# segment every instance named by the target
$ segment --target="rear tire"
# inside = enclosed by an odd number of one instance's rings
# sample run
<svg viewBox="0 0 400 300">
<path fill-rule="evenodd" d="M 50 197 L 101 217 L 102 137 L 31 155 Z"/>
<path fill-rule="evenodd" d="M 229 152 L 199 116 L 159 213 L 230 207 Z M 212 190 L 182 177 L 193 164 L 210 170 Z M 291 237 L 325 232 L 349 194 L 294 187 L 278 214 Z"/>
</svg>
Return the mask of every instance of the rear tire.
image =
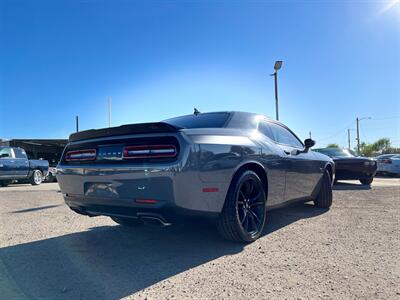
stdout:
<svg viewBox="0 0 400 300">
<path fill-rule="evenodd" d="M 42 183 L 43 179 L 43 175 L 41 171 L 39 170 L 34 170 L 34 171 L 30 179 L 30 183 L 33 185 L 40 185 Z"/>
<path fill-rule="evenodd" d="M 134 227 L 142 225 L 144 223 L 140 219 L 134 218 L 112 217 L 111 218 L 112 220 L 117 223 L 121 225 L 122 226 L 130 227 Z"/>
<path fill-rule="evenodd" d="M 366 185 L 370 185 L 373 181 L 373 177 L 368 178 L 360 179 L 361 184 Z"/>
<path fill-rule="evenodd" d="M 322 178 L 321 187 L 319 193 L 314 201 L 314 203 L 317 207 L 321 208 L 325 208 L 329 209 L 332 204 L 332 197 L 333 199 L 332 193 L 332 189 L 331 178 L 328 171 L 326 169 Z"/>
<path fill-rule="evenodd" d="M 252 242 L 259 238 L 265 226 L 266 214 L 266 196 L 263 183 L 255 172 L 248 170 L 234 177 L 225 200 L 224 206 L 217 223 L 217 228 L 222 237 L 232 241 L 246 243 Z"/>
</svg>

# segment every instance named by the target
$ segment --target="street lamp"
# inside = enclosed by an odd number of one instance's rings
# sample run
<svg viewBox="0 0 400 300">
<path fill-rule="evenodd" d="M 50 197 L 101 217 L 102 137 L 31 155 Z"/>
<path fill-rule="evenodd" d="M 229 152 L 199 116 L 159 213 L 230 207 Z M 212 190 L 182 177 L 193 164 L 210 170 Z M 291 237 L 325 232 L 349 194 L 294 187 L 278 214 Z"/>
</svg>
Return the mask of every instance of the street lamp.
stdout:
<svg viewBox="0 0 400 300">
<path fill-rule="evenodd" d="M 359 156 L 360 154 L 360 141 L 359 126 L 359 122 L 362 120 L 369 119 L 373 119 L 370 117 L 357 118 L 359 117 L 356 118 L 357 132 L 357 152 Z"/>
<path fill-rule="evenodd" d="M 278 90 L 277 75 L 277 71 L 281 68 L 283 61 L 275 61 L 274 70 L 276 71 L 270 76 L 274 76 L 275 90 L 275 95 L 276 113 L 276 120 L 279 120 L 279 116 L 278 99 Z"/>
</svg>

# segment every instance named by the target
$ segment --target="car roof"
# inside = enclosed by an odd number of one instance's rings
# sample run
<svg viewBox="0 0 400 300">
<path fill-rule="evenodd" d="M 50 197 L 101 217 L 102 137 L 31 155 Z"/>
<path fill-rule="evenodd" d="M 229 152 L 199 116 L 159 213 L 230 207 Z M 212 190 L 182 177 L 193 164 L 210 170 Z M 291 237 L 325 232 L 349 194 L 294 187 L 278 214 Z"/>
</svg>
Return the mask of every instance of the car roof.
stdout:
<svg viewBox="0 0 400 300">
<path fill-rule="evenodd" d="M 286 128 L 289 129 L 286 125 L 280 122 L 262 114 L 258 113 L 247 112 L 241 111 L 213 111 L 209 112 L 200 112 L 199 115 L 213 114 L 222 113 L 229 114 L 229 117 L 224 127 L 228 128 L 232 127 L 236 128 L 238 127 L 237 125 L 250 119 L 259 117 L 260 119 L 264 119 L 268 121 L 269 122 L 277 123 Z M 176 118 L 183 117 L 195 116 L 195 114 L 189 114 L 185 115 L 177 116 Z M 175 117 L 171 118 L 169 118 L 162 121 L 164 122 L 170 120 L 170 119 L 174 119 Z"/>
</svg>

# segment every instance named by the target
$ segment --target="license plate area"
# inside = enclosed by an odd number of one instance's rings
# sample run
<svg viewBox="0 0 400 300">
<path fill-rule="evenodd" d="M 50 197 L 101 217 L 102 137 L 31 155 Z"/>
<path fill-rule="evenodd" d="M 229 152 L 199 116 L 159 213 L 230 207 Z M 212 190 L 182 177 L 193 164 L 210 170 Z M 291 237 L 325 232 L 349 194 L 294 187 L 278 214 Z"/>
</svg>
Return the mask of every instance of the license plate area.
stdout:
<svg viewBox="0 0 400 300">
<path fill-rule="evenodd" d="M 118 161 L 123 159 L 123 145 L 110 145 L 106 146 L 99 146 L 98 149 L 97 160 L 100 161 Z"/>
</svg>

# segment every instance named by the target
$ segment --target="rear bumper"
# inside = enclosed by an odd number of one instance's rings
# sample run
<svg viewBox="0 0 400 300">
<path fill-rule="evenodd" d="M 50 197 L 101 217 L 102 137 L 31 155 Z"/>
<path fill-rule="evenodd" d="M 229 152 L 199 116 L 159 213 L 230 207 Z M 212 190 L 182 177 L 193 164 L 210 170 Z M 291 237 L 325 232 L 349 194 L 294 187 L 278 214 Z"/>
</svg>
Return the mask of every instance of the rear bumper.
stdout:
<svg viewBox="0 0 400 300">
<path fill-rule="evenodd" d="M 226 194 L 229 187 L 229 181 L 206 183 L 200 179 L 198 172 L 189 167 L 188 168 L 178 163 L 156 167 L 125 167 L 99 166 L 87 168 L 60 165 L 57 169 L 57 179 L 67 205 L 73 210 L 79 213 L 91 216 L 101 215 L 121 217 L 138 217 L 142 215 L 156 214 L 162 216 L 166 221 L 171 222 L 193 216 L 212 217 L 218 216 L 222 209 Z M 215 192 L 203 192 L 205 187 L 213 187 Z M 143 203 L 143 200 L 152 200 L 151 203 Z"/>
<path fill-rule="evenodd" d="M 215 212 L 192 210 L 183 208 L 178 206 L 174 203 L 165 201 L 152 204 L 138 204 L 129 199 L 115 199 L 111 202 L 110 199 L 94 198 L 87 198 L 76 196 L 64 196 L 64 200 L 71 210 L 83 215 L 94 216 L 101 216 L 120 217 L 131 218 L 156 219 L 166 224 L 189 220 L 196 217 L 214 219 L 218 217 L 219 213 Z"/>
</svg>

